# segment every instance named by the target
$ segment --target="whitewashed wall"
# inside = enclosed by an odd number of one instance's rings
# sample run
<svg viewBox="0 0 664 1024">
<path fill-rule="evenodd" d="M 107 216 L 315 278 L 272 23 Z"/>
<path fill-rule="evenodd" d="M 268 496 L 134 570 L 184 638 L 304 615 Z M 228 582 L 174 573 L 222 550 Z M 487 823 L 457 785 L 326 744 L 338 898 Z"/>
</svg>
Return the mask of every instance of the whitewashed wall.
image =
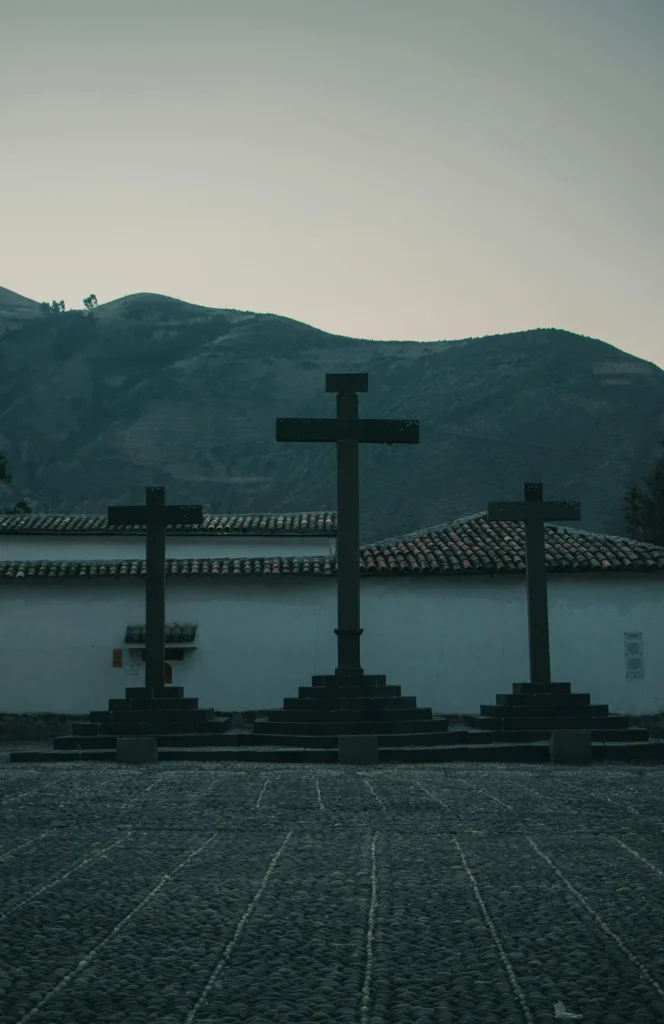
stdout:
<svg viewBox="0 0 664 1024">
<path fill-rule="evenodd" d="M 235 581 L 167 579 L 167 621 L 198 623 L 198 649 L 173 664 L 173 684 L 185 686 L 187 695 L 199 697 L 199 707 L 233 710 L 281 706 L 283 696 L 296 695 L 298 685 L 310 685 L 310 675 L 335 667 L 335 587 L 305 580 L 239 578 Z M 54 581 L 34 580 L 0 582 L 0 634 L 7 647 L 7 661 L 0 679 L 0 712 L 55 712 L 78 714 L 107 709 L 110 697 L 125 697 L 125 686 L 143 686 L 144 672 L 142 662 L 137 673 L 112 667 L 112 648 L 123 648 L 126 625 L 145 623 L 144 586 L 139 580 L 116 581 L 71 579 Z M 328 629 L 316 630 L 319 617 L 330 624 Z M 123 662 L 130 663 L 129 652 L 124 648 Z"/>
<path fill-rule="evenodd" d="M 528 679 L 525 579 L 473 577 L 462 579 L 424 578 L 363 580 L 363 666 L 366 672 L 382 672 L 407 695 L 441 713 L 479 713 L 480 703 L 494 703 L 496 692 L 511 692 L 512 683 Z M 334 579 L 244 578 L 234 579 L 167 580 L 167 620 L 199 624 L 198 649 L 173 665 L 173 683 L 199 699 L 199 706 L 226 711 L 281 707 L 284 696 L 297 696 L 298 686 L 309 685 L 311 674 L 332 672 L 336 665 L 336 595 Z M 123 697 L 125 686 L 142 685 L 143 673 L 112 668 L 112 648 L 123 647 L 126 625 L 144 622 L 144 590 L 140 581 L 69 580 L 57 581 L 0 581 L 0 624 L 4 665 L 0 677 L 0 712 L 58 712 L 74 714 L 106 709 L 109 697 Z M 593 703 L 608 703 L 612 712 L 643 714 L 664 711 L 664 575 L 612 575 L 599 578 L 590 576 L 548 577 L 553 680 L 571 682 L 575 692 L 590 692 Z M 645 679 L 625 679 L 624 632 L 643 633 Z"/>
<path fill-rule="evenodd" d="M 366 631 L 364 671 L 386 671 L 390 681 L 402 685 L 403 695 L 418 693 L 418 703 L 444 713 L 479 713 L 480 703 L 494 704 L 496 693 L 512 693 L 512 684 L 529 680 L 526 589 L 525 578 L 428 578 L 372 579 L 363 582 L 363 626 Z M 548 576 L 548 594 L 552 681 L 570 682 L 574 692 L 590 693 L 592 703 L 608 703 L 612 713 L 647 714 L 664 711 L 664 574 L 615 574 L 608 576 L 574 575 Z M 643 680 L 625 679 L 624 632 L 642 632 L 645 674 Z"/>
<path fill-rule="evenodd" d="M 105 560 L 145 558 L 145 536 L 95 536 L 58 534 L 50 535 L 32 535 L 0 534 L 0 561 L 43 560 Z M 282 537 L 278 535 L 262 537 L 203 535 L 195 536 L 166 536 L 166 552 L 168 558 L 192 559 L 196 558 L 283 557 L 324 554 L 334 554 L 336 547 L 336 537 Z"/>
</svg>

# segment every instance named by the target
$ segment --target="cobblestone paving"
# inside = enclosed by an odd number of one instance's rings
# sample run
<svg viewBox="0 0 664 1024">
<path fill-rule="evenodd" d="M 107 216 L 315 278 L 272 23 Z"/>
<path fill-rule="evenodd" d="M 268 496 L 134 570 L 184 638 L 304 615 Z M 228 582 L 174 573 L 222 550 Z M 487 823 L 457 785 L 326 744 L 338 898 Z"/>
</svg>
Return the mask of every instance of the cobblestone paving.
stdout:
<svg viewBox="0 0 664 1024">
<path fill-rule="evenodd" d="M 134 1020 L 131 1009 L 142 990 L 163 993 L 162 1010 L 134 1019 L 187 1024 L 317 1024 L 509 1024 L 575 1020 L 605 1024 L 647 1024 L 664 1019 L 664 766 L 448 764 L 367 767 L 194 762 L 133 767 L 110 764 L 10 764 L 0 761 L 0 924 L 0 1022 L 51 1024 L 82 1020 L 75 1001 L 83 988 L 93 1010 L 87 1024 Z"/>
</svg>

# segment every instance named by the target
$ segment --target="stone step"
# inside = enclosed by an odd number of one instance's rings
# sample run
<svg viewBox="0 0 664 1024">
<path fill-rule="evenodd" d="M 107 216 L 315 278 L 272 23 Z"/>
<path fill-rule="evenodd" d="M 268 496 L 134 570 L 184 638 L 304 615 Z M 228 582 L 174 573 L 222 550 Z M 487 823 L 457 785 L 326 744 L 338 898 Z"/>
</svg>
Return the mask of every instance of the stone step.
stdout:
<svg viewBox="0 0 664 1024">
<path fill-rule="evenodd" d="M 198 709 L 198 698 L 188 698 L 121 698 L 109 700 L 109 711 L 114 712 L 125 710 L 136 711 L 171 710 L 193 710 Z"/>
<path fill-rule="evenodd" d="M 630 743 L 647 741 L 649 737 L 648 730 L 639 728 L 597 728 L 589 727 L 586 731 L 591 732 L 591 742 L 599 742 L 618 741 Z M 494 730 L 489 733 L 494 743 L 517 743 L 549 741 L 553 730 L 532 730 L 509 729 L 505 730 Z"/>
<path fill-rule="evenodd" d="M 269 722 L 310 723 L 327 723 L 340 725 L 350 722 L 362 722 L 368 720 L 380 722 L 387 721 L 393 722 L 402 721 L 407 722 L 432 719 L 432 708 L 380 709 L 372 706 L 371 708 L 302 710 L 275 710 L 268 712 L 267 718 Z"/>
<path fill-rule="evenodd" d="M 292 711 L 303 710 L 351 710 L 367 708 L 392 709 L 415 709 L 417 705 L 415 697 L 381 697 L 342 697 L 338 698 L 330 697 L 300 698 L 285 698 L 283 702 L 284 710 Z"/>
<path fill-rule="evenodd" d="M 91 712 L 89 716 L 91 722 L 106 722 L 113 721 L 114 723 L 144 721 L 154 723 L 165 723 L 176 721 L 194 723 L 214 720 L 215 712 L 213 708 L 181 711 L 176 708 L 164 710 L 153 709 L 147 710 L 126 710 Z"/>
<path fill-rule="evenodd" d="M 379 762 L 384 763 L 427 763 L 462 761 L 504 763 L 550 763 L 549 740 L 532 744 L 510 743 L 468 747 L 411 748 L 406 750 L 385 748 L 379 751 Z M 664 740 L 650 740 L 642 743 L 604 742 L 592 743 L 592 762 L 645 760 L 655 764 L 664 762 Z"/>
<path fill-rule="evenodd" d="M 80 738 L 94 736 L 98 736 L 101 728 L 100 723 L 72 723 L 71 728 L 71 736 Z"/>
<path fill-rule="evenodd" d="M 302 686 L 298 688 L 298 696 L 305 699 L 332 698 L 337 699 L 356 698 L 401 697 L 401 686 L 393 685 L 380 687 L 359 685 L 355 686 L 345 685 L 343 686 L 309 687 Z"/>
<path fill-rule="evenodd" d="M 379 762 L 395 764 L 467 761 L 505 763 L 551 763 L 548 741 L 537 744 L 486 744 L 474 746 L 386 747 L 379 749 Z M 337 747 L 313 749 L 269 746 L 262 749 L 258 747 L 183 748 L 159 749 L 159 761 L 223 761 L 277 763 L 338 763 Z M 642 743 L 592 743 L 592 761 L 648 761 L 654 763 L 664 763 L 664 740 L 652 740 Z M 81 751 L 64 749 L 44 751 L 10 751 L 10 762 L 69 762 L 73 761 L 116 762 L 115 750 L 91 750 Z"/>
<path fill-rule="evenodd" d="M 513 694 L 548 694 L 552 693 L 561 694 L 569 694 L 571 691 L 571 683 L 567 682 L 555 682 L 543 683 L 521 682 L 513 684 Z"/>
<path fill-rule="evenodd" d="M 309 734 L 331 735 L 364 733 L 375 734 L 396 734 L 412 732 L 445 732 L 449 729 L 447 719 L 409 720 L 388 721 L 372 720 L 338 722 L 328 720 L 318 722 L 256 721 L 253 727 L 255 735 L 259 733 L 272 735 L 279 733 L 286 735 L 296 735 L 305 731 Z"/>
<path fill-rule="evenodd" d="M 517 724 L 519 729 L 524 730 L 550 731 L 554 729 L 558 730 L 603 728 L 624 729 L 629 728 L 628 716 L 609 715 L 598 718 L 589 716 L 585 717 L 578 716 L 563 718 L 552 718 L 541 716 L 529 718 L 519 718 L 518 722 L 512 718 L 498 718 L 494 716 L 468 715 L 460 715 L 460 720 L 464 725 L 474 728 L 502 731 L 506 729 L 513 729 Z"/>
<path fill-rule="evenodd" d="M 167 685 L 167 686 L 156 688 L 154 694 L 154 698 L 182 698 L 184 695 L 184 688 L 180 686 Z M 149 696 L 147 688 L 143 686 L 141 687 L 129 687 L 125 688 L 125 695 L 127 699 L 141 698 L 145 698 Z"/>
<path fill-rule="evenodd" d="M 187 747 L 216 746 L 225 747 L 278 746 L 332 749 L 338 746 L 339 734 L 313 735 L 304 733 L 292 734 L 255 734 L 249 732 L 243 733 L 209 734 L 167 734 L 155 736 L 158 747 Z M 470 734 L 460 730 L 453 732 L 436 732 L 406 733 L 397 737 L 392 734 L 377 734 L 379 746 L 418 746 L 427 745 L 431 746 L 463 743 L 474 746 L 490 744 L 492 740 L 491 733 L 483 731 Z M 57 737 L 53 742 L 54 749 L 64 750 L 85 749 L 115 749 L 116 736 L 100 735 L 78 739 L 72 736 Z"/>
<path fill-rule="evenodd" d="M 485 716 L 512 719 L 531 717 L 545 718 L 556 717 L 562 718 L 574 716 L 575 718 L 582 717 L 608 716 L 609 712 L 609 705 L 593 705 L 587 704 L 569 705 L 553 704 L 551 705 L 524 705 L 480 705 L 480 715 Z"/>
<path fill-rule="evenodd" d="M 198 723 L 173 721 L 165 722 L 103 722 L 72 724 L 72 737 L 105 736 L 148 736 L 160 733 L 197 733 L 220 734 L 229 729 L 229 720 L 210 720 Z"/>
<path fill-rule="evenodd" d="M 318 675 L 312 676 L 312 685 L 315 687 L 325 687 L 354 686 L 359 685 L 384 687 L 386 684 L 386 676 L 381 674 L 347 675 L 328 674 L 326 675 Z"/>
<path fill-rule="evenodd" d="M 577 705 L 582 706 L 590 704 L 590 694 L 554 693 L 526 693 L 516 694 L 496 694 L 496 705 L 509 706 L 513 705 L 524 706 L 529 705 L 535 708 L 552 704 L 570 706 Z"/>
</svg>

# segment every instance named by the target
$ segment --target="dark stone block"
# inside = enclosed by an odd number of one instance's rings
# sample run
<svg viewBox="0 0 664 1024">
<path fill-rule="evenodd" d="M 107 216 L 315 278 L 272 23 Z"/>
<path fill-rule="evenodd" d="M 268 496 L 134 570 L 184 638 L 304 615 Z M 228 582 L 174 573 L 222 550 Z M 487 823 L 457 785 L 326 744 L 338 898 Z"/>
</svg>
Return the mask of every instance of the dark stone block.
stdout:
<svg viewBox="0 0 664 1024">
<path fill-rule="evenodd" d="M 313 710 L 340 710 L 345 709 L 352 710 L 366 707 L 369 701 L 371 707 L 389 709 L 410 710 L 416 708 L 416 697 L 387 697 L 383 696 L 377 697 L 330 697 L 326 696 L 311 698 L 284 698 L 284 710 L 293 711 L 300 710 L 304 711 Z"/>
<path fill-rule="evenodd" d="M 506 719 L 497 718 L 493 716 L 463 716 L 464 724 L 482 729 L 489 729 L 495 731 L 503 731 L 517 728 L 521 730 L 546 730 L 595 729 L 603 727 L 617 729 L 628 729 L 629 723 L 627 716 L 602 716 L 546 717 L 542 716 L 516 719 L 512 718 Z"/>
<path fill-rule="evenodd" d="M 123 736 L 116 739 L 116 759 L 118 763 L 135 764 L 154 763 L 159 760 L 157 744 L 155 738 L 151 736 L 137 737 L 127 737 Z"/>
<path fill-rule="evenodd" d="M 338 740 L 338 764 L 374 764 L 379 762 L 379 754 L 377 736 L 368 734 L 353 734 L 349 735 L 339 735 Z"/>
<path fill-rule="evenodd" d="M 590 694 L 574 694 L 569 692 L 541 693 L 515 693 L 509 694 L 496 694 L 496 704 L 502 706 L 545 707 L 551 705 L 582 706 L 590 704 Z"/>
<path fill-rule="evenodd" d="M 550 755 L 551 763 L 564 764 L 592 764 L 592 751 L 591 732 L 579 730 L 571 731 L 561 731 L 555 730 L 552 734 L 550 741 Z"/>
<path fill-rule="evenodd" d="M 153 695 L 155 699 L 166 698 L 183 698 L 185 689 L 181 686 L 168 685 L 160 688 L 156 688 Z M 125 694 L 127 699 L 139 699 L 144 698 L 151 699 L 150 691 L 144 686 L 140 687 L 129 687 L 125 688 Z"/>
<path fill-rule="evenodd" d="M 321 734 L 338 735 L 364 732 L 388 735 L 422 732 L 447 732 L 449 723 L 444 719 L 432 719 L 428 720 L 338 722 L 330 721 L 299 723 L 295 722 L 259 721 L 254 722 L 254 733 L 271 734 L 296 735 L 300 734 L 315 735 Z"/>
<path fill-rule="evenodd" d="M 140 698 L 109 699 L 109 711 L 113 712 L 125 710 L 138 711 L 167 710 L 194 710 L 198 708 L 198 698 L 163 697 L 154 699 Z"/>
<path fill-rule="evenodd" d="M 312 676 L 312 685 L 315 687 L 330 687 L 337 688 L 346 686 L 353 687 L 357 686 L 374 687 L 386 687 L 386 675 L 376 675 L 345 673 L 335 673 L 333 674 Z"/>
<path fill-rule="evenodd" d="M 547 693 L 568 694 L 572 691 L 570 682 L 543 682 L 539 683 L 529 682 L 513 683 L 513 694 L 543 694 Z"/>
<path fill-rule="evenodd" d="M 399 697 L 401 693 L 401 687 L 392 685 L 381 688 L 363 685 L 349 686 L 304 687 L 298 687 L 299 698 L 315 698 L 319 697 L 344 699 L 354 697 L 359 698 L 363 697 L 386 696 Z"/>
<path fill-rule="evenodd" d="M 460 761 L 487 762 L 540 763 L 549 761 L 549 743 L 531 744 L 504 744 L 419 746 L 415 747 L 390 744 L 379 744 L 380 763 L 434 763 Z M 197 750 L 191 747 L 160 749 L 159 760 L 244 761 L 292 763 L 337 763 L 337 739 L 332 737 L 332 745 L 317 749 L 289 747 L 286 743 L 281 750 L 267 744 L 265 749 L 250 746 L 246 749 L 230 746 Z M 650 763 L 664 763 L 664 740 L 624 743 L 601 743 L 593 745 L 593 760 Z M 103 750 L 11 751 L 10 762 L 48 762 L 81 761 L 115 762 L 116 756 L 114 748 Z"/>
<path fill-rule="evenodd" d="M 430 708 L 393 709 L 385 709 L 370 707 L 365 708 L 329 710 L 330 709 L 310 710 L 276 710 L 268 713 L 268 721 L 275 722 L 301 723 L 303 727 L 308 724 L 321 723 L 327 722 L 342 727 L 344 723 L 368 720 L 379 722 L 410 722 L 426 720 L 432 720 L 432 712 Z"/>
<path fill-rule="evenodd" d="M 529 704 L 523 706 L 513 705 L 480 705 L 480 715 L 499 717 L 505 719 L 513 718 L 517 719 L 529 717 L 553 718 L 558 717 L 594 717 L 601 716 L 605 717 L 609 714 L 608 705 L 573 704 L 569 705 L 560 703 L 546 705 L 541 703 Z"/>
<path fill-rule="evenodd" d="M 91 712 L 90 720 L 101 724 L 145 722 L 164 724 L 175 722 L 194 725 L 199 722 L 204 723 L 214 720 L 215 713 L 213 709 L 200 709 L 181 711 L 176 709 L 166 710 L 157 708 L 132 711 L 119 711 Z"/>
</svg>

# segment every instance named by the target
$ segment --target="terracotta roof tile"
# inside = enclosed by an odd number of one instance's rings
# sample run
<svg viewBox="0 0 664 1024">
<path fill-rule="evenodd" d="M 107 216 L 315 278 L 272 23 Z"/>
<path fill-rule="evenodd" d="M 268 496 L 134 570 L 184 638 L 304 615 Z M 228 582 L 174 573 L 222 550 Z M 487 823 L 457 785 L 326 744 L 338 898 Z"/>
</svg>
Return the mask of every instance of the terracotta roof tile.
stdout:
<svg viewBox="0 0 664 1024">
<path fill-rule="evenodd" d="M 301 558 L 291 557 L 252 558 L 188 559 L 167 560 L 166 576 L 215 577 L 243 575 L 333 575 L 332 560 L 324 556 L 302 556 Z M 5 579 L 86 577 L 113 578 L 144 577 L 146 573 L 146 560 L 131 560 L 89 561 L 77 560 L 57 562 L 45 561 L 0 562 L 0 577 Z"/>
<path fill-rule="evenodd" d="M 525 539 L 523 526 L 517 523 L 487 522 L 485 512 L 461 520 L 364 546 L 360 553 L 360 566 L 363 576 L 414 575 L 518 574 L 525 572 Z M 548 572 L 664 571 L 664 548 L 622 537 L 599 534 L 560 526 L 545 525 L 545 553 Z M 166 575 L 187 577 L 262 576 L 334 576 L 336 571 L 336 558 L 322 555 L 294 557 L 261 557 L 167 560 Z M 0 579 L 87 577 L 121 578 L 145 576 L 145 560 L 91 561 L 17 561 L 0 563 Z"/>
<path fill-rule="evenodd" d="M 363 547 L 361 554 L 361 568 L 365 574 L 408 573 L 463 574 L 477 573 L 500 574 L 525 572 L 525 532 L 522 524 L 509 522 L 488 522 L 483 512 L 401 537 L 388 539 Z M 664 570 L 664 548 L 622 537 L 602 534 L 545 523 L 545 555 L 548 572 L 645 571 Z"/>
<path fill-rule="evenodd" d="M 321 511 L 302 513 L 262 513 L 238 515 L 221 515 L 204 513 L 202 525 L 176 525 L 167 528 L 167 534 L 204 534 L 213 536 L 224 535 L 275 536 L 281 535 L 336 536 L 337 522 L 336 512 Z M 109 527 L 106 515 L 89 515 L 81 514 L 61 515 L 51 514 L 11 515 L 0 515 L 0 534 L 128 535 L 144 533 L 145 527 Z"/>
</svg>

